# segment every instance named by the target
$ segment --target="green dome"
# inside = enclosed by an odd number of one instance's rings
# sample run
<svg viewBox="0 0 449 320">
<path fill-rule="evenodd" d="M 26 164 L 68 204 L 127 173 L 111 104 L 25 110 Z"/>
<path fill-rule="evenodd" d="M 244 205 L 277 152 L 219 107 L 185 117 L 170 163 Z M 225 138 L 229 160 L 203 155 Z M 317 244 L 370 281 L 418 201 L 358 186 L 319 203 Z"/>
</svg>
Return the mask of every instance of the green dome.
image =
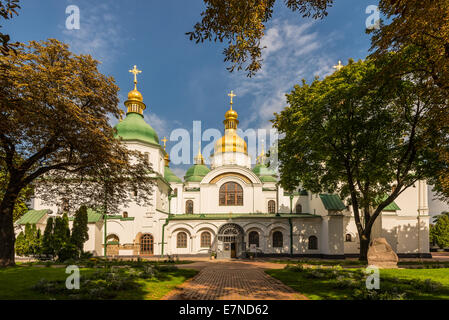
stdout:
<svg viewBox="0 0 449 320">
<path fill-rule="evenodd" d="M 147 143 L 151 144 L 155 144 L 159 145 L 159 140 L 156 132 L 149 124 L 145 122 L 143 116 L 137 113 L 128 113 L 124 120 L 118 123 L 115 127 L 116 130 L 115 137 L 120 137 L 124 140 L 136 140 Z"/>
<path fill-rule="evenodd" d="M 168 166 L 165 166 L 164 173 L 164 177 L 168 182 L 173 183 L 182 183 L 182 180 L 174 174 Z"/>
<path fill-rule="evenodd" d="M 184 178 L 186 182 L 200 182 L 210 171 L 210 169 L 206 166 L 202 164 L 195 164 L 187 170 L 186 174 Z"/>
<path fill-rule="evenodd" d="M 262 182 L 277 182 L 276 175 L 276 173 L 272 170 L 266 167 L 266 166 L 262 164 L 258 164 L 253 168 L 253 172 L 259 177 Z"/>
</svg>

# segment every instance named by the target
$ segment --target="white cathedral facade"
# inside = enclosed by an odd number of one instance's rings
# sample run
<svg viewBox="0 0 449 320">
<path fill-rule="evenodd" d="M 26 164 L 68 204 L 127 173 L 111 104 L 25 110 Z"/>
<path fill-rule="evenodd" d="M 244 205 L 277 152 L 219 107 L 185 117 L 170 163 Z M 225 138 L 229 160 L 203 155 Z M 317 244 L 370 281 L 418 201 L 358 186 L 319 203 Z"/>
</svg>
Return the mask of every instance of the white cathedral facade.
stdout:
<svg viewBox="0 0 449 320">
<path fill-rule="evenodd" d="M 127 203 L 120 212 L 109 213 L 106 219 L 106 240 L 105 235 L 105 220 L 101 213 L 89 209 L 89 239 L 85 244 L 85 250 L 101 257 L 107 242 L 107 255 L 118 257 L 145 257 L 169 255 L 214 255 L 218 258 L 235 258 L 244 257 L 251 253 L 258 256 L 269 256 L 280 255 L 337 258 L 356 256 L 359 252 L 359 240 L 351 207 L 346 205 L 346 201 L 335 194 L 314 194 L 300 188 L 292 193 L 285 192 L 278 184 L 278 176 L 264 164 L 263 154 L 259 157 L 256 165 L 252 166 L 246 143 L 237 133 L 238 115 L 232 108 L 232 95 L 230 108 L 225 115 L 223 137 L 216 141 L 209 167 L 205 163 L 200 151 L 195 158 L 195 164 L 188 169 L 182 180 L 170 170 L 168 154 L 160 143 L 157 133 L 144 119 L 143 111 L 145 107 L 142 96 L 135 86 L 125 103 L 128 111 L 125 118 L 116 125 L 117 135 L 127 147 L 147 154 L 157 177 L 153 192 L 152 203 L 147 206 L 140 206 L 135 203 Z M 427 189 L 426 181 L 420 181 L 404 192 L 382 212 L 375 225 L 373 237 L 385 237 L 398 256 L 429 256 L 429 223 Z M 17 224 L 19 230 L 26 223 L 33 223 L 43 230 L 48 217 L 57 215 L 61 210 L 56 206 L 48 206 L 37 196 L 33 201 L 33 208 Z"/>
</svg>

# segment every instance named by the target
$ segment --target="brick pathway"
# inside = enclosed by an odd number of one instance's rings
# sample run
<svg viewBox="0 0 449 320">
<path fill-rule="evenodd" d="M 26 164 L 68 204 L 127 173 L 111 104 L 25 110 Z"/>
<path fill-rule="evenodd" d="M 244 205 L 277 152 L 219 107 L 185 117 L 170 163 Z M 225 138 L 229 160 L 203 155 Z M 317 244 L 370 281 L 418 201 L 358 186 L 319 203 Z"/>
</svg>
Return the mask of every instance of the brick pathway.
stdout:
<svg viewBox="0 0 449 320">
<path fill-rule="evenodd" d="M 215 262 L 202 262 L 189 265 L 184 265 L 183 268 L 194 268 L 202 270 L 195 277 L 170 293 L 163 299 L 170 300 L 276 300 L 306 300 L 307 298 L 297 293 L 292 289 L 266 274 L 263 269 L 273 268 L 271 264 L 234 261 L 217 261 Z M 278 263 L 275 267 L 282 268 Z"/>
</svg>

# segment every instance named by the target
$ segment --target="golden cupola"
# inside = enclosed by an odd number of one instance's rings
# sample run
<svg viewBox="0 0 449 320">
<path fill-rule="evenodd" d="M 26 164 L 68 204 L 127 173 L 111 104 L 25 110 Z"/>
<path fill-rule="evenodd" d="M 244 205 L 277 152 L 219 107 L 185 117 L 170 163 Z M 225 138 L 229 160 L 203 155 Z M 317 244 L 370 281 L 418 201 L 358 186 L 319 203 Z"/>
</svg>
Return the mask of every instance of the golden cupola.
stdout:
<svg viewBox="0 0 449 320">
<path fill-rule="evenodd" d="M 137 90 L 137 75 L 143 71 L 138 70 L 136 64 L 133 69 L 128 71 L 134 74 L 134 89 L 129 92 L 128 95 L 128 99 L 129 100 L 125 101 L 125 105 L 127 108 L 127 113 L 137 113 L 143 116 L 143 112 L 146 108 L 146 106 L 143 102 L 143 97 L 141 93 Z"/>
<path fill-rule="evenodd" d="M 238 113 L 232 108 L 233 104 L 233 99 L 236 95 L 231 90 L 231 93 L 227 95 L 230 96 L 230 109 L 226 112 L 225 116 L 225 120 L 223 122 L 225 126 L 225 134 L 215 143 L 214 150 L 214 154 L 221 153 L 230 152 L 234 152 L 247 154 L 247 145 L 244 139 L 241 138 L 237 133 L 237 126 L 239 122 L 237 118 L 238 118 Z"/>
</svg>

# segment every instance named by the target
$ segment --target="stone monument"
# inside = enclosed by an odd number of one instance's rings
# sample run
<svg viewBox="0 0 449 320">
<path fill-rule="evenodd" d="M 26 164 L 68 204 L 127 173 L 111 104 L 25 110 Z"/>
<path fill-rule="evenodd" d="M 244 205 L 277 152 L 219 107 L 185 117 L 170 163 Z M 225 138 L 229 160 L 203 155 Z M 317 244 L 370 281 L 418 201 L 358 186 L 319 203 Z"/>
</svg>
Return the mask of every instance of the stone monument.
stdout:
<svg viewBox="0 0 449 320">
<path fill-rule="evenodd" d="M 379 268 L 397 268 L 398 257 L 386 240 L 385 238 L 375 238 L 371 243 L 369 248 L 367 257 L 369 266 L 375 266 Z"/>
</svg>

